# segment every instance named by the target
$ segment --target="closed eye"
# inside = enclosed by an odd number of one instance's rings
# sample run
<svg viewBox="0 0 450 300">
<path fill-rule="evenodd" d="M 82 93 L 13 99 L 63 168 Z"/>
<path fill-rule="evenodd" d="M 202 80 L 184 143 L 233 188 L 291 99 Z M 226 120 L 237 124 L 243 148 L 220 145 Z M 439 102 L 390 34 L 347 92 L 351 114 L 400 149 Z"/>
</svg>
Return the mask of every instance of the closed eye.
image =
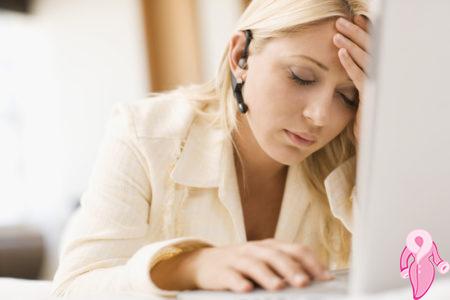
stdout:
<svg viewBox="0 0 450 300">
<path fill-rule="evenodd" d="M 359 101 L 357 96 L 356 94 L 355 99 L 351 99 L 349 98 L 344 94 L 340 92 L 337 93 L 341 96 L 341 97 L 345 104 L 353 108 L 357 108 L 359 104 Z"/>
<path fill-rule="evenodd" d="M 305 80 L 301 78 L 296 75 L 291 71 L 290 74 L 291 72 L 291 79 L 292 79 L 297 83 L 303 86 L 311 85 L 312 84 L 316 82 L 316 81 L 312 80 L 314 81 Z"/>
<path fill-rule="evenodd" d="M 347 97 L 344 93 L 340 92 L 338 92 L 338 94 L 346 105 L 347 105 L 351 108 L 357 108 L 359 104 L 359 101 L 356 93 L 355 98 L 356 99 L 351 99 Z M 305 86 L 311 85 L 315 83 L 317 82 L 314 80 L 305 80 L 296 75 L 294 72 L 290 71 L 290 78 L 300 85 Z"/>
</svg>

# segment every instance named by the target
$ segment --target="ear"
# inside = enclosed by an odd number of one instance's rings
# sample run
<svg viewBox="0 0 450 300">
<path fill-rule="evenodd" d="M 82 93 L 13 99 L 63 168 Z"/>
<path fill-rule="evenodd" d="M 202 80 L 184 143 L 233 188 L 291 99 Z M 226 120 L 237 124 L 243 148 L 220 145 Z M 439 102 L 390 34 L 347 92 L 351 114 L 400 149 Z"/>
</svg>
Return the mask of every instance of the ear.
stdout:
<svg viewBox="0 0 450 300">
<path fill-rule="evenodd" d="M 238 64 L 239 60 L 242 56 L 244 52 L 246 40 L 245 33 L 241 31 L 237 31 L 239 32 L 234 33 L 231 38 L 229 44 L 228 60 L 231 71 L 239 83 L 240 79 L 245 80 L 246 74 L 246 70 L 241 68 Z"/>
</svg>

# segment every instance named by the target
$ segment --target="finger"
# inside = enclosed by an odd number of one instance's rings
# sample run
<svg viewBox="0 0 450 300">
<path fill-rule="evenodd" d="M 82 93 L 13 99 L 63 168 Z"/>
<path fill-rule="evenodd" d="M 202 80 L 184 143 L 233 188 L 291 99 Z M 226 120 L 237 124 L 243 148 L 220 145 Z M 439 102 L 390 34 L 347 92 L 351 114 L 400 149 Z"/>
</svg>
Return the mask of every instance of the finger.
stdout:
<svg viewBox="0 0 450 300">
<path fill-rule="evenodd" d="M 366 52 L 357 45 L 354 42 L 343 35 L 339 33 L 338 33 L 334 35 L 333 40 L 334 44 L 339 48 L 346 48 L 349 53 L 356 63 L 360 68 L 364 72 L 366 72 L 367 66 L 367 64 L 370 58 L 368 53 Z"/>
<path fill-rule="evenodd" d="M 372 24 L 369 18 L 364 15 L 357 15 L 353 18 L 353 22 L 360 27 L 365 31 L 369 33 L 371 32 L 372 28 Z"/>
<path fill-rule="evenodd" d="M 360 27 L 357 25 L 344 18 L 339 18 L 336 22 L 336 29 L 355 43 L 361 48 L 368 53 L 369 49 L 370 38 L 369 34 Z"/>
<path fill-rule="evenodd" d="M 235 271 L 236 270 L 231 270 L 226 272 L 226 274 L 224 274 L 224 287 L 228 289 L 239 293 L 251 291 L 254 287 L 252 283 L 241 274 L 240 273 Z"/>
<path fill-rule="evenodd" d="M 249 278 L 253 280 L 266 290 L 277 290 L 284 287 L 284 281 L 272 270 L 262 261 L 254 258 L 244 257 L 236 260 L 232 267 L 237 271 Z"/>
<path fill-rule="evenodd" d="M 297 287 L 301 287 L 305 286 L 309 284 L 310 280 L 309 276 L 298 261 L 297 261 L 284 251 L 278 249 L 266 248 L 261 247 L 259 250 L 254 252 L 254 255 L 258 258 L 266 262 L 273 269 L 285 279 L 289 282 L 290 285 Z"/>
<path fill-rule="evenodd" d="M 320 280 L 328 280 L 334 278 L 327 271 L 326 269 L 319 261 L 312 251 L 307 247 L 302 245 L 294 244 L 279 244 L 278 247 L 282 250 L 289 254 L 300 263 L 305 271 L 310 274 L 312 278 Z"/>
<path fill-rule="evenodd" d="M 363 94 L 364 83 L 365 75 L 364 73 L 354 61 L 345 48 L 341 48 L 338 52 L 338 55 L 341 63 L 358 90 L 360 95 Z"/>
</svg>

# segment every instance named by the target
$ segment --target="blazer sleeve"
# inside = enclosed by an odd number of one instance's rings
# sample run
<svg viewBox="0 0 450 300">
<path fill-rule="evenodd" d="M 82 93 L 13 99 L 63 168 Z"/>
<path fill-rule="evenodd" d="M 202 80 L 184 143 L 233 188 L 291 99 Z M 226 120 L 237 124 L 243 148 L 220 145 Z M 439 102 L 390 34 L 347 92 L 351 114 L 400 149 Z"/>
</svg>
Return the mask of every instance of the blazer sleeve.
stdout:
<svg viewBox="0 0 450 300">
<path fill-rule="evenodd" d="M 355 170 L 356 166 L 356 156 L 352 156 L 337 167 L 328 175 L 324 181 L 324 183 L 331 211 L 334 216 L 339 219 L 351 233 L 353 229 L 353 204 L 357 205 L 356 202 Z"/>
<path fill-rule="evenodd" d="M 151 281 L 150 269 L 159 261 L 196 248 L 211 246 L 207 241 L 187 237 L 148 243 L 147 233 L 152 192 L 144 157 L 138 143 L 130 111 L 122 104 L 114 107 L 107 129 L 106 135 L 102 142 L 87 189 L 81 197 L 81 205 L 71 221 L 64 238 L 64 244 L 61 249 L 59 265 L 53 281 L 52 294 L 58 296 L 132 293 L 133 294 L 150 294 L 162 296 L 173 296 L 177 292 L 161 290 Z"/>
</svg>

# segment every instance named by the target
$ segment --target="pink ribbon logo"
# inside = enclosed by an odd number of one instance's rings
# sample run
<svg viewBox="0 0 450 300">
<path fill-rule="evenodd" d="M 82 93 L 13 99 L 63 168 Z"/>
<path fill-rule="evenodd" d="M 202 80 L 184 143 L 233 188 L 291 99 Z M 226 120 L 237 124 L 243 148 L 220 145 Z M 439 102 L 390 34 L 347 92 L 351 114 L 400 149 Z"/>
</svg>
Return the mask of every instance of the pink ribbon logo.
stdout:
<svg viewBox="0 0 450 300">
<path fill-rule="evenodd" d="M 403 250 L 400 257 L 400 271 L 403 278 L 409 278 L 412 287 L 413 297 L 414 300 L 422 298 L 427 292 L 433 283 L 435 276 L 435 265 L 440 273 L 445 275 L 449 270 L 449 263 L 440 257 L 438 251 L 437 246 L 428 232 L 422 229 L 416 229 L 409 233 L 406 240 L 406 245 Z M 413 259 L 409 265 L 409 259 L 412 255 Z"/>
</svg>

